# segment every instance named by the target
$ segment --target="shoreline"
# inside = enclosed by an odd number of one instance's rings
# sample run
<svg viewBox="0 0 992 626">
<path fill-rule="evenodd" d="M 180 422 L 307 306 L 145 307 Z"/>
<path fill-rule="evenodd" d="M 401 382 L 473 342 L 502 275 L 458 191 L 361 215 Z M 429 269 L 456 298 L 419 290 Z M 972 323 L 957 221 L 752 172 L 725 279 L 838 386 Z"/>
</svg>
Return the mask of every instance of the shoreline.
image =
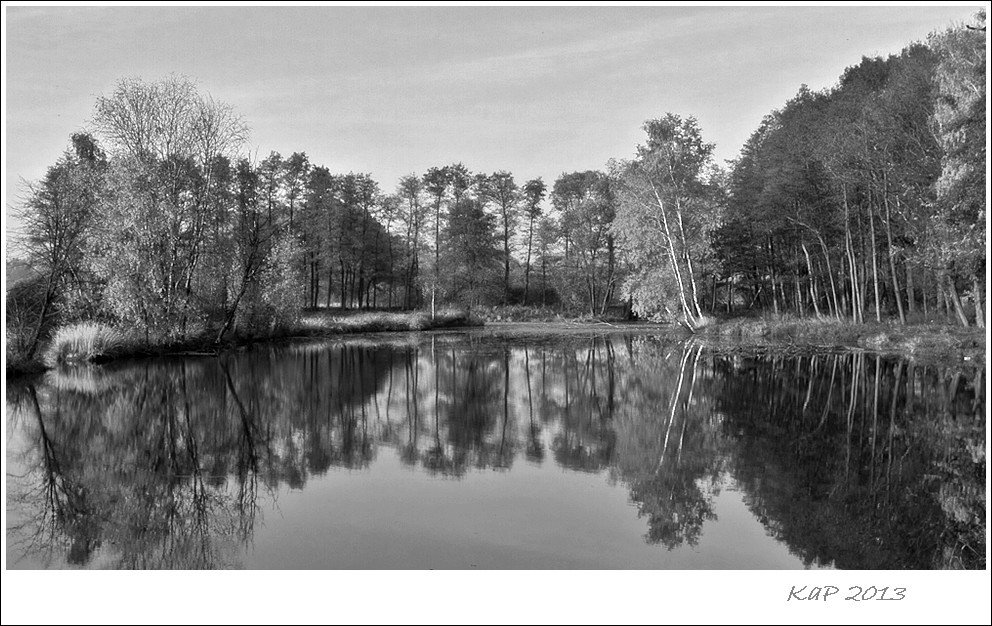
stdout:
<svg viewBox="0 0 992 626">
<path fill-rule="evenodd" d="M 717 321 L 692 333 L 677 324 L 643 321 L 611 322 L 592 320 L 520 321 L 483 321 L 466 315 L 449 315 L 432 321 L 421 312 L 386 313 L 360 312 L 337 318 L 328 312 L 316 312 L 307 321 L 277 334 L 261 336 L 235 336 L 217 345 L 204 337 L 159 346 L 131 345 L 121 349 L 54 364 L 46 363 L 40 358 L 6 367 L 5 378 L 12 379 L 39 374 L 60 365 L 76 366 L 87 364 L 99 365 L 119 360 L 177 356 L 215 356 L 252 345 L 380 335 L 446 331 L 470 331 L 492 336 L 540 337 L 622 333 L 650 333 L 676 341 L 694 341 L 705 347 L 722 351 L 772 350 L 776 351 L 859 350 L 929 362 L 961 361 L 985 364 L 986 329 L 933 324 L 901 325 L 894 323 L 874 323 L 856 324 L 831 320 L 735 318 Z"/>
<path fill-rule="evenodd" d="M 371 311 L 306 311 L 298 324 L 266 335 L 233 335 L 219 343 L 211 339 L 213 333 L 206 333 L 183 341 L 149 344 L 128 337 L 118 344 L 103 350 L 81 349 L 75 346 L 50 346 L 31 360 L 5 364 L 5 378 L 12 379 L 39 374 L 59 366 L 99 365 L 126 359 L 185 356 L 215 356 L 252 345 L 327 339 L 367 334 L 423 332 L 439 330 L 474 328 L 483 325 L 480 320 L 463 312 L 441 311 L 435 319 L 421 311 L 393 312 Z M 83 337 L 77 342 L 85 343 L 91 338 Z M 59 356 L 45 356 L 50 351 L 56 352 Z M 68 351 L 68 358 L 62 355 Z"/>
<path fill-rule="evenodd" d="M 831 320 L 731 318 L 717 321 L 691 332 L 679 325 L 649 322 L 499 322 L 487 323 L 481 332 L 534 336 L 572 335 L 591 332 L 603 333 L 618 332 L 649 332 L 678 341 L 690 341 L 719 352 L 796 352 L 852 350 L 912 359 L 919 362 L 948 364 L 959 362 L 984 364 L 987 341 L 986 330 L 981 328 L 931 324 L 903 325 L 896 323 L 872 323 L 856 324 Z"/>
<path fill-rule="evenodd" d="M 718 341 L 739 348 L 818 349 L 856 349 L 880 354 L 899 356 L 927 362 L 944 361 L 984 361 L 988 337 L 985 328 L 953 326 L 942 324 L 923 324 L 903 325 L 896 322 L 873 322 L 857 324 L 829 319 L 805 319 L 801 318 L 763 319 L 738 318 L 723 321 L 701 329 L 695 334 L 708 342 Z"/>
</svg>

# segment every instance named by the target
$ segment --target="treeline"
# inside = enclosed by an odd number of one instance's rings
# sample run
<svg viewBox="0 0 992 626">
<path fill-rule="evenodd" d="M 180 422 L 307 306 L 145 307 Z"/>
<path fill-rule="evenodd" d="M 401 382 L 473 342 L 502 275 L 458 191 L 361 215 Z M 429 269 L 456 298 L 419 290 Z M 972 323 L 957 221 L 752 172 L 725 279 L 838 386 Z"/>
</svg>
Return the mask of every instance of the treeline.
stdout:
<svg viewBox="0 0 992 626">
<path fill-rule="evenodd" d="M 70 147 L 30 190 L 20 213 L 23 235 L 17 243 L 36 278 L 20 282 L 8 294 L 8 347 L 22 358 L 33 358 L 55 326 L 92 319 L 133 330 L 149 344 L 181 343 L 191 338 L 213 338 L 217 343 L 234 334 L 259 335 L 293 325 L 303 307 L 436 309 L 440 306 L 522 303 L 586 308 L 592 313 L 605 310 L 620 276 L 609 222 L 614 212 L 608 176 L 596 171 L 563 175 L 551 193 L 557 217 L 543 215 L 548 189 L 540 177 L 519 183 L 510 172 L 473 173 L 459 162 L 403 177 L 393 193 L 388 193 L 367 173 L 335 174 L 298 152 L 286 158 L 274 152 L 260 161 L 244 155 L 247 127 L 231 108 L 204 96 L 185 78 L 171 78 L 156 83 L 124 79 L 110 96 L 98 98 L 91 131 L 73 134 Z"/>
<path fill-rule="evenodd" d="M 8 293 L 8 343 L 31 356 L 56 323 L 95 318 L 138 330 L 150 343 L 267 332 L 292 324 L 302 307 L 436 309 L 440 306 L 536 305 L 597 317 L 617 307 L 698 327 L 715 315 L 773 312 L 851 320 L 950 321 L 985 326 L 985 15 L 976 27 L 956 26 L 887 58 L 868 58 L 846 70 L 836 87 L 815 93 L 804 87 L 783 108 L 768 115 L 727 169 L 717 165 L 695 119 L 671 114 L 644 123 L 646 138 L 630 159 L 610 161 L 605 171 L 565 172 L 550 186 L 539 178 L 522 181 L 509 172 L 477 173 L 458 162 L 403 177 L 391 193 L 366 173 L 334 173 L 300 153 L 256 159 L 245 156 L 247 126 L 229 107 L 199 93 L 189 81 L 175 78 L 153 83 L 124 79 L 112 95 L 98 99 L 90 132 L 73 135 L 71 148 L 30 191 L 23 205 L 23 255 L 39 276 Z"/>
<path fill-rule="evenodd" d="M 294 271 L 299 246 L 275 205 L 286 167 L 273 170 L 271 161 L 255 164 L 237 156 L 248 132 L 245 124 L 230 108 L 199 94 L 188 80 L 171 80 L 150 84 L 125 79 L 111 96 L 98 99 L 93 120 L 94 132 L 73 134 L 72 146 L 30 191 L 21 215 L 24 252 L 39 278 L 17 285 L 8 295 L 8 357 L 12 338 L 30 359 L 53 325 L 83 319 L 107 320 L 133 330 L 150 343 L 166 343 L 208 333 L 220 338 L 235 329 L 271 328 L 292 318 L 302 304 Z"/>
<path fill-rule="evenodd" d="M 638 311 L 647 314 L 663 312 L 691 327 L 706 323 L 706 315 L 764 311 L 862 322 L 896 317 L 900 322 L 947 321 L 985 326 L 986 219 L 985 194 L 986 150 L 985 14 L 976 15 L 977 26 L 956 26 L 887 58 L 867 58 L 846 70 L 835 87 L 814 93 L 804 86 L 783 108 L 768 115 L 725 172 L 711 164 L 712 145 L 704 142 L 694 120 L 671 116 L 645 123 L 647 139 L 633 160 L 611 165 L 611 174 L 621 189 L 617 217 L 611 231 L 618 235 L 629 264 L 623 286 Z"/>
<path fill-rule="evenodd" d="M 981 31 L 958 27 L 906 48 L 897 56 L 866 59 L 845 71 L 837 87 L 818 93 L 804 88 L 780 110 L 769 115 L 749 139 L 730 173 L 729 201 L 714 243 L 729 309 L 736 299 L 767 308 L 865 321 L 897 316 L 902 321 L 954 316 L 962 325 L 984 325 L 986 121 L 984 14 Z"/>
</svg>

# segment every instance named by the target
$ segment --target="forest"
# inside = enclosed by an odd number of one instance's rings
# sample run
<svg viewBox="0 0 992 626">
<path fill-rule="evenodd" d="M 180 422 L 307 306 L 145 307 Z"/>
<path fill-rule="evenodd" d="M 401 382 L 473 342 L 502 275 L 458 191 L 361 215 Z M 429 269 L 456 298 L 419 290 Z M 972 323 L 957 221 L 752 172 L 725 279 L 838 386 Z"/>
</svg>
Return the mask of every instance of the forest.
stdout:
<svg viewBox="0 0 992 626">
<path fill-rule="evenodd" d="M 26 278 L 7 283 L 7 360 L 33 360 L 60 327 L 91 321 L 126 330 L 149 346 L 205 337 L 218 344 L 234 336 L 268 336 L 294 326 L 303 310 L 324 309 L 466 310 L 484 316 L 488 310 L 515 310 L 594 318 L 622 314 L 677 323 L 693 331 L 728 316 L 772 314 L 850 322 L 939 323 L 985 327 L 986 149 L 985 12 L 968 24 L 951 27 L 886 58 L 867 57 L 845 71 L 834 86 L 817 92 L 802 86 L 793 98 L 766 116 L 734 160 L 720 165 L 694 116 L 668 113 L 644 122 L 642 144 L 598 170 L 562 173 L 555 181 L 518 177 L 509 171 L 475 172 L 459 161 L 438 165 L 385 186 L 367 173 L 335 173 L 299 152 L 253 157 L 248 149 L 249 125 L 233 108 L 202 93 L 190 79 L 175 76 L 154 82 L 124 78 L 112 93 L 97 98 L 89 128 L 72 135 L 68 148 L 41 179 L 30 184 L 18 209 L 20 232 L 8 238 L 15 256 L 29 268 Z"/>
</svg>

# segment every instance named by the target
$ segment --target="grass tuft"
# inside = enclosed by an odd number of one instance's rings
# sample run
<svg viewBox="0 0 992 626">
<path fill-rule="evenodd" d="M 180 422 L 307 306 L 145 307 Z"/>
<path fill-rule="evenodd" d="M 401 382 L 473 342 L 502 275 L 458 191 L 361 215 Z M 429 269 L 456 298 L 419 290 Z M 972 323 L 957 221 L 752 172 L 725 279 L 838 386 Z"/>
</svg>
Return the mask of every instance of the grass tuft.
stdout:
<svg viewBox="0 0 992 626">
<path fill-rule="evenodd" d="M 90 322 L 83 322 L 58 329 L 52 339 L 44 357 L 45 363 L 50 366 L 106 360 L 126 350 L 127 342 L 123 333 L 105 324 Z"/>
</svg>

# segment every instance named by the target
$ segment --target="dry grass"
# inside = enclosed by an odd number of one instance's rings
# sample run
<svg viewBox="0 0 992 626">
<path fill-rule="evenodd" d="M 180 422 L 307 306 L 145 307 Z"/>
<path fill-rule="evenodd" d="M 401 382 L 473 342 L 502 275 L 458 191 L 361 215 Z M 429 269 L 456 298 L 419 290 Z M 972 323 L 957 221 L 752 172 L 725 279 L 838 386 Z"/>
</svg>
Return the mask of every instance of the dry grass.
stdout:
<svg viewBox="0 0 992 626">
<path fill-rule="evenodd" d="M 47 368 L 92 363 L 101 363 L 123 357 L 175 354 L 196 355 L 215 354 L 223 348 L 263 341 L 273 341 L 304 337 L 330 337 L 346 334 L 419 331 L 446 328 L 481 326 L 483 321 L 462 310 L 448 309 L 440 311 L 433 319 L 429 312 L 342 311 L 311 311 L 304 314 L 298 324 L 269 333 L 231 336 L 221 345 L 215 344 L 213 332 L 202 331 L 182 342 L 146 342 L 105 324 L 93 322 L 86 322 L 65 326 L 55 332 L 40 360 L 17 359 L 7 351 L 6 375 L 13 376 L 37 373 Z"/>
<path fill-rule="evenodd" d="M 120 353 L 128 351 L 128 341 L 123 333 L 107 325 L 93 322 L 85 322 L 59 328 L 54 335 L 44 356 L 45 363 L 50 366 L 65 364 L 92 362 L 111 358 Z"/>
<path fill-rule="evenodd" d="M 789 316 L 766 316 L 761 318 L 744 318 L 725 321 L 700 330 L 702 336 L 744 344 L 763 345 L 806 345 L 816 347 L 856 347 L 875 351 L 907 354 L 916 357 L 949 357 L 964 354 L 970 357 L 984 355 L 984 330 L 933 324 L 904 325 L 893 322 L 855 324 L 849 321 L 830 318 L 801 318 Z"/>
<path fill-rule="evenodd" d="M 558 311 L 548 307 L 517 305 L 500 305 L 498 306 L 478 307 L 476 312 L 487 322 L 562 322 L 572 319 Z"/>
<path fill-rule="evenodd" d="M 716 318 L 704 314 L 694 319 L 692 323 L 695 330 L 698 331 L 715 325 L 717 322 Z"/>
<path fill-rule="evenodd" d="M 433 319 L 429 312 L 420 311 L 408 312 L 392 312 L 376 311 L 366 312 L 318 311 L 305 314 L 299 324 L 303 334 L 314 335 L 354 333 L 419 331 L 445 328 L 479 326 L 482 322 L 464 311 L 452 309 L 439 311 Z"/>
<path fill-rule="evenodd" d="M 798 318 L 786 316 L 766 316 L 759 318 L 740 318 L 716 324 L 707 324 L 707 331 L 722 336 L 745 340 L 755 339 L 821 341 L 847 343 L 860 332 L 861 327 L 830 318 Z"/>
</svg>

